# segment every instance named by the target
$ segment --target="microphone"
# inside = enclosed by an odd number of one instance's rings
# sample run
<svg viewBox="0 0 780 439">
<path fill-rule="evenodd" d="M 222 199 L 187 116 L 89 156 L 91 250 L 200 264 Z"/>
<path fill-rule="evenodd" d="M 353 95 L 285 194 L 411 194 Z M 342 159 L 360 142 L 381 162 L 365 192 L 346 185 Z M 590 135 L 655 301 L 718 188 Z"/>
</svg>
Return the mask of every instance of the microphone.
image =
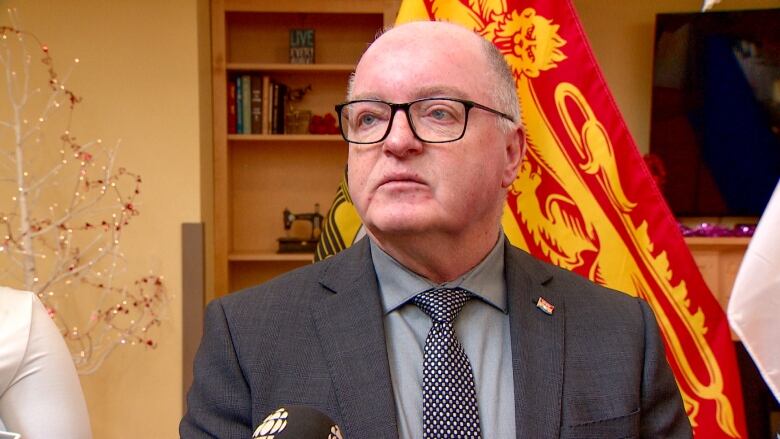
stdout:
<svg viewBox="0 0 780 439">
<path fill-rule="evenodd" d="M 344 439 L 338 425 L 326 415 L 318 410 L 310 407 L 293 405 L 288 405 L 279 408 L 265 418 L 253 433 L 252 439 Z"/>
</svg>

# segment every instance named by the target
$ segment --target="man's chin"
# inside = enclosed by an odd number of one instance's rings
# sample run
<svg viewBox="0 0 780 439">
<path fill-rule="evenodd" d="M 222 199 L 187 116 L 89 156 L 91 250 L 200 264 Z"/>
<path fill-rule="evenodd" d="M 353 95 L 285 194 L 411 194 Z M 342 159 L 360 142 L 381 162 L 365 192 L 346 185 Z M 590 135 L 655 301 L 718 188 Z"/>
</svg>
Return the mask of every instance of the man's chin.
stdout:
<svg viewBox="0 0 780 439">
<path fill-rule="evenodd" d="M 394 215 L 385 217 L 373 218 L 365 222 L 367 229 L 375 238 L 384 237 L 401 237 L 409 235 L 421 236 L 419 235 L 428 231 L 431 227 L 430 223 L 421 219 L 419 216 L 416 217 L 408 211 L 409 215 Z"/>
</svg>

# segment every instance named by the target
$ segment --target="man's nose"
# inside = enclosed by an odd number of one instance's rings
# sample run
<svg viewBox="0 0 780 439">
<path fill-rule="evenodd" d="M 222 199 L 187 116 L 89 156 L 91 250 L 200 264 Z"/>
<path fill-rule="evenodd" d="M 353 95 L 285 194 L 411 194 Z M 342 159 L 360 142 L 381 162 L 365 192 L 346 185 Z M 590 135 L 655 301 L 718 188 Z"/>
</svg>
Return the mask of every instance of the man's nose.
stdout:
<svg viewBox="0 0 780 439">
<path fill-rule="evenodd" d="M 422 143 L 414 134 L 408 120 L 406 113 L 402 110 L 397 110 L 393 117 L 391 129 L 383 143 L 383 150 L 397 156 L 402 157 L 412 153 L 416 153 L 422 151 Z"/>
</svg>

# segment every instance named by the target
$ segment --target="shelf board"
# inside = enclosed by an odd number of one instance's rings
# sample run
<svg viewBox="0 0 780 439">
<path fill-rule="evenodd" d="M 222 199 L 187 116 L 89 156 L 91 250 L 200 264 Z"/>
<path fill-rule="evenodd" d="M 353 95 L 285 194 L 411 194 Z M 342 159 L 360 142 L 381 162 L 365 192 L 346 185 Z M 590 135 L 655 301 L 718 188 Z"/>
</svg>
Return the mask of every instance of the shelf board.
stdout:
<svg viewBox="0 0 780 439">
<path fill-rule="evenodd" d="M 346 143 L 341 135 L 326 135 L 304 134 L 230 134 L 226 137 L 231 141 L 269 141 L 292 142 L 323 142 Z"/>
<path fill-rule="evenodd" d="M 356 65 L 354 64 L 300 64 L 278 63 L 227 63 L 226 68 L 228 72 L 249 72 L 253 71 L 276 72 L 326 72 L 349 73 L 354 72 Z"/>
<path fill-rule="evenodd" d="M 259 2 L 252 0 L 225 0 L 224 6 L 225 12 L 251 12 L 274 13 L 320 13 L 343 14 L 371 13 L 382 14 L 386 6 L 384 0 L 332 0 L 325 2 L 318 0 L 272 1 Z"/>
<path fill-rule="evenodd" d="M 706 247 L 747 247 L 751 239 L 750 237 L 684 237 L 685 241 L 688 246 L 701 248 Z"/>
<path fill-rule="evenodd" d="M 285 254 L 265 252 L 250 253 L 231 253 L 227 256 L 229 261 L 256 262 L 294 261 L 308 262 L 312 262 L 314 255 L 311 253 L 283 253 Z"/>
</svg>

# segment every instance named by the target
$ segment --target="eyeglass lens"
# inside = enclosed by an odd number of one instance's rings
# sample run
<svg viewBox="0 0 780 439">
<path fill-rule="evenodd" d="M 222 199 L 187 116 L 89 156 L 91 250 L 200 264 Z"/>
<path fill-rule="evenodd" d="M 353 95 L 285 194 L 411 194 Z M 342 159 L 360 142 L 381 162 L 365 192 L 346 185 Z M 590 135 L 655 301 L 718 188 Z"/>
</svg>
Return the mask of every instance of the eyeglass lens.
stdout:
<svg viewBox="0 0 780 439">
<path fill-rule="evenodd" d="M 465 129 L 467 108 L 462 102 L 452 100 L 432 99 L 426 99 L 407 104 L 407 117 L 411 122 L 411 128 L 422 141 L 431 142 L 443 142 L 455 140 L 461 137 Z M 391 105 L 383 102 L 367 101 L 355 101 L 344 106 L 341 113 L 341 124 L 344 134 L 348 141 L 359 143 L 373 143 L 381 141 L 388 132 L 394 112 Z M 403 105 L 395 108 L 403 108 Z"/>
</svg>

